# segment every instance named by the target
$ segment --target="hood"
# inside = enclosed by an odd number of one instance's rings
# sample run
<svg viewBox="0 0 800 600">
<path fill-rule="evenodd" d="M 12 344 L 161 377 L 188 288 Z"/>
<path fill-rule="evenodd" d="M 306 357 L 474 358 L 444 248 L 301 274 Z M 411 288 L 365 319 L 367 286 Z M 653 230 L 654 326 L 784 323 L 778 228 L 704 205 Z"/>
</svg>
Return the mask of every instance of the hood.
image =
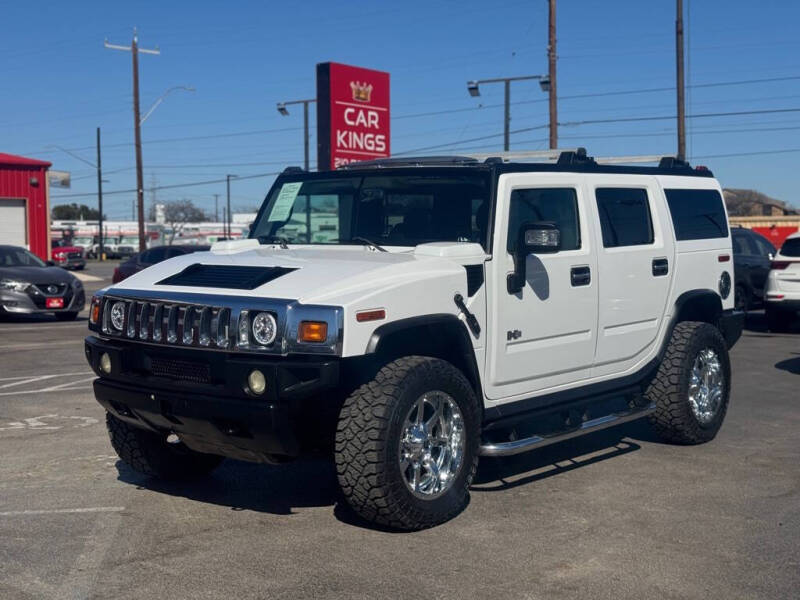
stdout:
<svg viewBox="0 0 800 600">
<path fill-rule="evenodd" d="M 58 267 L 0 267 L 0 279 L 9 279 L 37 284 L 58 283 L 71 283 L 75 278 L 72 274 Z"/>
<path fill-rule="evenodd" d="M 75 252 L 83 251 L 83 247 L 77 246 L 60 246 L 52 249 L 52 254 Z"/>
<path fill-rule="evenodd" d="M 444 252 L 437 249 L 427 253 L 412 249 L 395 252 L 380 252 L 353 246 L 301 246 L 283 249 L 272 246 L 260 246 L 254 239 L 214 246 L 210 252 L 199 252 L 170 259 L 147 268 L 116 285 L 114 289 L 157 289 L 169 292 L 197 293 L 276 298 L 323 304 L 344 303 L 364 295 L 377 288 L 394 288 L 408 283 L 447 277 L 465 278 L 464 265 L 482 261 L 486 258 L 479 245 L 462 243 L 462 250 L 453 257 L 443 256 Z M 197 264 L 225 267 L 258 267 L 272 271 L 272 275 L 264 278 L 266 282 L 251 289 L 240 289 L 229 287 L 208 287 L 166 284 L 160 282 Z M 464 246 L 477 246 L 478 250 L 472 249 L 472 258 L 465 258 Z"/>
</svg>

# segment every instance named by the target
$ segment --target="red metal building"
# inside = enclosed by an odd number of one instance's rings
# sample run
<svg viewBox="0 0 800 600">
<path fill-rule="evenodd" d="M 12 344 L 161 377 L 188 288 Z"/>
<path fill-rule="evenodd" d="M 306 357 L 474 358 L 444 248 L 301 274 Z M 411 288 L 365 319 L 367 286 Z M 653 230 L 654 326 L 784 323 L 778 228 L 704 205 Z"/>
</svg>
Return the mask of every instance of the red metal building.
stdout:
<svg viewBox="0 0 800 600">
<path fill-rule="evenodd" d="M 26 247 L 43 260 L 50 259 L 50 229 L 49 190 L 47 171 L 51 163 L 39 160 L 8 154 L 0 153 L 0 244 L 12 244 Z"/>
</svg>

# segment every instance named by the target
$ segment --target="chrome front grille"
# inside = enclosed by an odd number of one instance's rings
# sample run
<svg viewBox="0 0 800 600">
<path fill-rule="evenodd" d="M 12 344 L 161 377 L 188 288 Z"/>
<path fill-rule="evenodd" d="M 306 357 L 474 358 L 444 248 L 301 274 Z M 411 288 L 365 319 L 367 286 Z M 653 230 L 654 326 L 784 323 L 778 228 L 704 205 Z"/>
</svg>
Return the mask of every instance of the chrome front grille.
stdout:
<svg viewBox="0 0 800 600">
<path fill-rule="evenodd" d="M 151 290 L 123 290 L 99 291 L 95 298 L 100 298 L 101 309 L 98 324 L 89 323 L 89 329 L 108 337 L 155 345 L 223 351 L 279 355 L 296 354 L 341 354 L 343 335 L 343 307 L 333 306 L 305 305 L 293 300 L 239 296 L 174 292 L 168 293 Z M 278 333 L 272 343 L 264 345 L 258 343 L 252 333 L 251 320 L 258 312 L 268 312 L 276 319 Z M 328 338 L 323 342 L 304 342 L 299 339 L 299 328 L 302 321 L 318 321 L 328 323 Z M 118 329 L 112 322 L 112 313 L 123 318 Z M 123 311 L 113 311 L 112 307 L 119 303 Z"/>
<path fill-rule="evenodd" d="M 231 310 L 226 307 L 177 303 L 162 301 L 139 300 L 109 297 L 104 299 L 102 330 L 105 334 L 146 342 L 225 349 L 231 345 Z M 121 330 L 116 329 L 111 322 L 111 307 L 119 302 L 124 305 L 124 320 Z"/>
</svg>

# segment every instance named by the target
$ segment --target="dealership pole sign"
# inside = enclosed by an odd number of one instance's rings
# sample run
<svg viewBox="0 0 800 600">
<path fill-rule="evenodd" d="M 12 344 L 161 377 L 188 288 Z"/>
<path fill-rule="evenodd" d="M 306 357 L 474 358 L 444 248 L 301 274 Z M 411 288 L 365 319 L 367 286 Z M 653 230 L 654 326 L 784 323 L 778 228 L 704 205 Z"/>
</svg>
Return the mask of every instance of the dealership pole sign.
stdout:
<svg viewBox="0 0 800 600">
<path fill-rule="evenodd" d="M 349 163 L 386 157 L 390 156 L 390 73 L 330 62 L 317 64 L 317 108 L 318 170 L 334 169 Z"/>
</svg>

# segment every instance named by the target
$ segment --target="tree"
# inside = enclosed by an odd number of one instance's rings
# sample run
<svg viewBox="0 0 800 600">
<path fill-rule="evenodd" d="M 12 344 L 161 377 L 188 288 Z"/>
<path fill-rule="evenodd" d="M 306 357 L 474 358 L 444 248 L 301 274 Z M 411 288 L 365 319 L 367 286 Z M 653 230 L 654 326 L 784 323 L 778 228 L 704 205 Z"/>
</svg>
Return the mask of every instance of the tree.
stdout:
<svg viewBox="0 0 800 600">
<path fill-rule="evenodd" d="M 182 232 L 187 223 L 196 222 L 201 222 L 207 220 L 204 211 L 194 205 L 192 201 L 188 199 L 182 199 L 163 203 L 164 207 L 165 223 L 171 231 L 167 241 L 167 245 L 172 245 L 176 236 Z"/>
<path fill-rule="evenodd" d="M 100 214 L 98 210 L 83 204 L 79 205 L 75 203 L 52 206 L 52 220 L 98 220 Z"/>
</svg>

